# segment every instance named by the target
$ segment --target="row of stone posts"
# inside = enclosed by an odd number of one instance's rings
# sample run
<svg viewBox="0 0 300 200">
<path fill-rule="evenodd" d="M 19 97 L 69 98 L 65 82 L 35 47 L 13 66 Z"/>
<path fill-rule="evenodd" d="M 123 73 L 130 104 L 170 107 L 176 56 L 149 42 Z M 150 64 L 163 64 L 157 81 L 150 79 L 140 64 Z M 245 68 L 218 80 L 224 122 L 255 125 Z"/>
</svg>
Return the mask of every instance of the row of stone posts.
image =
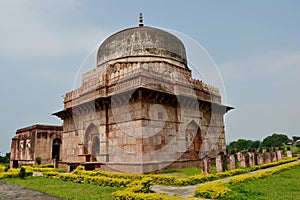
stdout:
<svg viewBox="0 0 300 200">
<path fill-rule="evenodd" d="M 262 148 L 260 148 L 258 153 L 255 149 L 252 149 L 247 152 L 242 152 L 238 151 L 237 153 L 232 152 L 231 154 L 227 155 L 226 156 L 224 152 L 221 152 L 217 155 L 215 160 L 216 166 L 216 171 L 219 172 L 224 172 L 228 170 L 228 166 L 227 164 L 229 160 L 229 162 L 230 170 L 237 169 L 238 167 L 238 162 L 240 162 L 240 167 L 244 168 L 252 166 L 259 165 L 267 163 L 274 162 L 281 160 L 284 158 L 283 151 L 282 149 L 268 148 L 264 153 Z M 207 174 L 211 173 L 211 159 L 207 156 L 205 156 L 202 160 L 202 174 Z M 289 147 L 287 150 L 287 157 L 292 157 L 292 153 Z"/>
</svg>

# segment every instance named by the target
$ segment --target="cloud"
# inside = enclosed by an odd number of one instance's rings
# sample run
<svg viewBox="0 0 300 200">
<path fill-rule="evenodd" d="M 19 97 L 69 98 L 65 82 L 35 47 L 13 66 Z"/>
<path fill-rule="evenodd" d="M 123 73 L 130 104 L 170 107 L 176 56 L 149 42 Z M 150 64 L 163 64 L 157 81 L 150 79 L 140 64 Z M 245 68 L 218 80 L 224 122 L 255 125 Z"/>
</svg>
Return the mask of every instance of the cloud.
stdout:
<svg viewBox="0 0 300 200">
<path fill-rule="evenodd" d="M 83 52 L 87 52 L 107 36 L 107 31 L 91 23 L 82 23 L 80 9 L 79 10 L 80 4 L 76 1 L 35 1 L 0 1 L 0 24 L 1 28 L 0 37 L 0 53 L 2 57 L 9 58 L 16 58 L 16 57 L 25 59 L 29 57 L 47 57 L 56 56 L 77 55 Z M 65 21 L 75 21 L 79 23 L 68 23 Z"/>
</svg>

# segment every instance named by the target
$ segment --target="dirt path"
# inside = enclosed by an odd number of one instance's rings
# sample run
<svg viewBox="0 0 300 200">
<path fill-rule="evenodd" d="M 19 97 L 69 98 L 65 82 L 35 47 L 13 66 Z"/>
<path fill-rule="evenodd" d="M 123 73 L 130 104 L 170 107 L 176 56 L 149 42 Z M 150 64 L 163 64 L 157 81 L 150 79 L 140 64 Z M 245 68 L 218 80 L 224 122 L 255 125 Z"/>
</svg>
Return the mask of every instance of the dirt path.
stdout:
<svg viewBox="0 0 300 200">
<path fill-rule="evenodd" d="M 19 186 L 13 184 L 9 184 L 0 182 L 0 200 L 61 200 L 60 198 L 54 197 L 41 192 Z"/>
<path fill-rule="evenodd" d="M 164 194 L 166 194 L 170 196 L 177 196 L 183 198 L 190 198 L 194 196 L 196 187 L 202 184 L 196 184 L 198 185 L 180 187 L 172 186 L 154 185 L 151 188 L 154 192 Z M 245 174 L 252 174 L 256 173 L 260 171 L 268 170 L 274 168 L 274 167 L 270 167 L 270 168 L 253 171 Z M 225 179 L 220 179 L 214 181 L 222 181 L 227 182 L 229 178 L 223 178 Z M 243 174 L 239 175 L 233 176 L 235 177 L 242 176 Z M 300 160 L 296 160 L 298 161 L 293 161 L 296 162 L 300 162 Z M 287 164 L 294 163 L 292 162 L 288 163 L 285 164 Z M 284 163 L 283 165 L 285 165 Z M 276 167 L 278 166 L 274 166 Z"/>
</svg>

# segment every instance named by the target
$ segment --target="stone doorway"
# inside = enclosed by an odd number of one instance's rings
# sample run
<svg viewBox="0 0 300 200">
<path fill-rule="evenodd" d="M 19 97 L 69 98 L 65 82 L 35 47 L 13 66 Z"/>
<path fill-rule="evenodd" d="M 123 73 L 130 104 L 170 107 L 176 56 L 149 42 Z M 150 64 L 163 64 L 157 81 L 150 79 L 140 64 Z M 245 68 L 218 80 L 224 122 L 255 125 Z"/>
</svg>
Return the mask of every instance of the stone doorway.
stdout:
<svg viewBox="0 0 300 200">
<path fill-rule="evenodd" d="M 96 156 L 100 154 L 100 141 L 98 136 L 94 136 L 92 143 L 92 155 L 95 160 L 97 160 L 96 158 L 98 157 Z"/>
<path fill-rule="evenodd" d="M 100 142 L 98 128 L 93 123 L 89 125 L 85 133 L 84 140 L 84 154 L 85 154 L 91 157 L 91 159 L 86 159 L 86 162 L 95 161 L 97 161 L 97 155 L 99 155 L 100 151 Z"/>
<path fill-rule="evenodd" d="M 54 160 L 58 161 L 60 160 L 60 152 L 61 140 L 60 138 L 56 138 L 53 140 L 52 151 L 52 159 L 56 159 Z"/>
<path fill-rule="evenodd" d="M 197 123 L 195 121 L 191 121 L 187 126 L 186 130 L 185 135 L 186 151 L 183 156 L 184 159 L 198 159 L 199 157 L 199 153 L 201 149 L 202 143 L 202 137 L 201 130 Z"/>
</svg>

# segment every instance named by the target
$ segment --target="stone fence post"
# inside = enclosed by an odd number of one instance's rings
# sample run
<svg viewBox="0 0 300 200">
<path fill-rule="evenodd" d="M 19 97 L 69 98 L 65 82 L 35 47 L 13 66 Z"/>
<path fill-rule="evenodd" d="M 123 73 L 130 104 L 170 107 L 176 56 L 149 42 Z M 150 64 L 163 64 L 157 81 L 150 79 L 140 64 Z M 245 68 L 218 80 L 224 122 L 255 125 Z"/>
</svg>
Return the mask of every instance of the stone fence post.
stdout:
<svg viewBox="0 0 300 200">
<path fill-rule="evenodd" d="M 202 160 L 202 174 L 211 174 L 211 159 L 207 156 L 205 156 Z"/>
<path fill-rule="evenodd" d="M 268 147 L 265 154 L 265 163 L 270 163 L 272 161 L 271 156 L 270 150 Z"/>
<path fill-rule="evenodd" d="M 241 167 L 245 168 L 250 166 L 249 160 L 249 156 L 247 152 L 243 152 L 241 155 L 241 162 L 240 160 Z"/>
<path fill-rule="evenodd" d="M 225 172 L 227 169 L 227 159 L 223 152 L 222 152 L 216 156 L 216 171 L 219 172 Z"/>
<path fill-rule="evenodd" d="M 230 170 L 237 169 L 238 167 L 238 160 L 237 156 L 238 158 L 237 154 L 232 154 L 229 156 L 230 166 Z"/>
<path fill-rule="evenodd" d="M 293 157 L 290 147 L 287 147 L 287 157 L 292 158 Z"/>
<path fill-rule="evenodd" d="M 277 162 L 278 160 L 276 150 L 276 148 L 273 148 L 271 152 L 272 163 L 273 162 Z"/>
<path fill-rule="evenodd" d="M 279 161 L 282 160 L 283 160 L 283 150 L 280 148 L 279 148 L 276 153 L 277 153 L 277 157 Z"/>
</svg>

